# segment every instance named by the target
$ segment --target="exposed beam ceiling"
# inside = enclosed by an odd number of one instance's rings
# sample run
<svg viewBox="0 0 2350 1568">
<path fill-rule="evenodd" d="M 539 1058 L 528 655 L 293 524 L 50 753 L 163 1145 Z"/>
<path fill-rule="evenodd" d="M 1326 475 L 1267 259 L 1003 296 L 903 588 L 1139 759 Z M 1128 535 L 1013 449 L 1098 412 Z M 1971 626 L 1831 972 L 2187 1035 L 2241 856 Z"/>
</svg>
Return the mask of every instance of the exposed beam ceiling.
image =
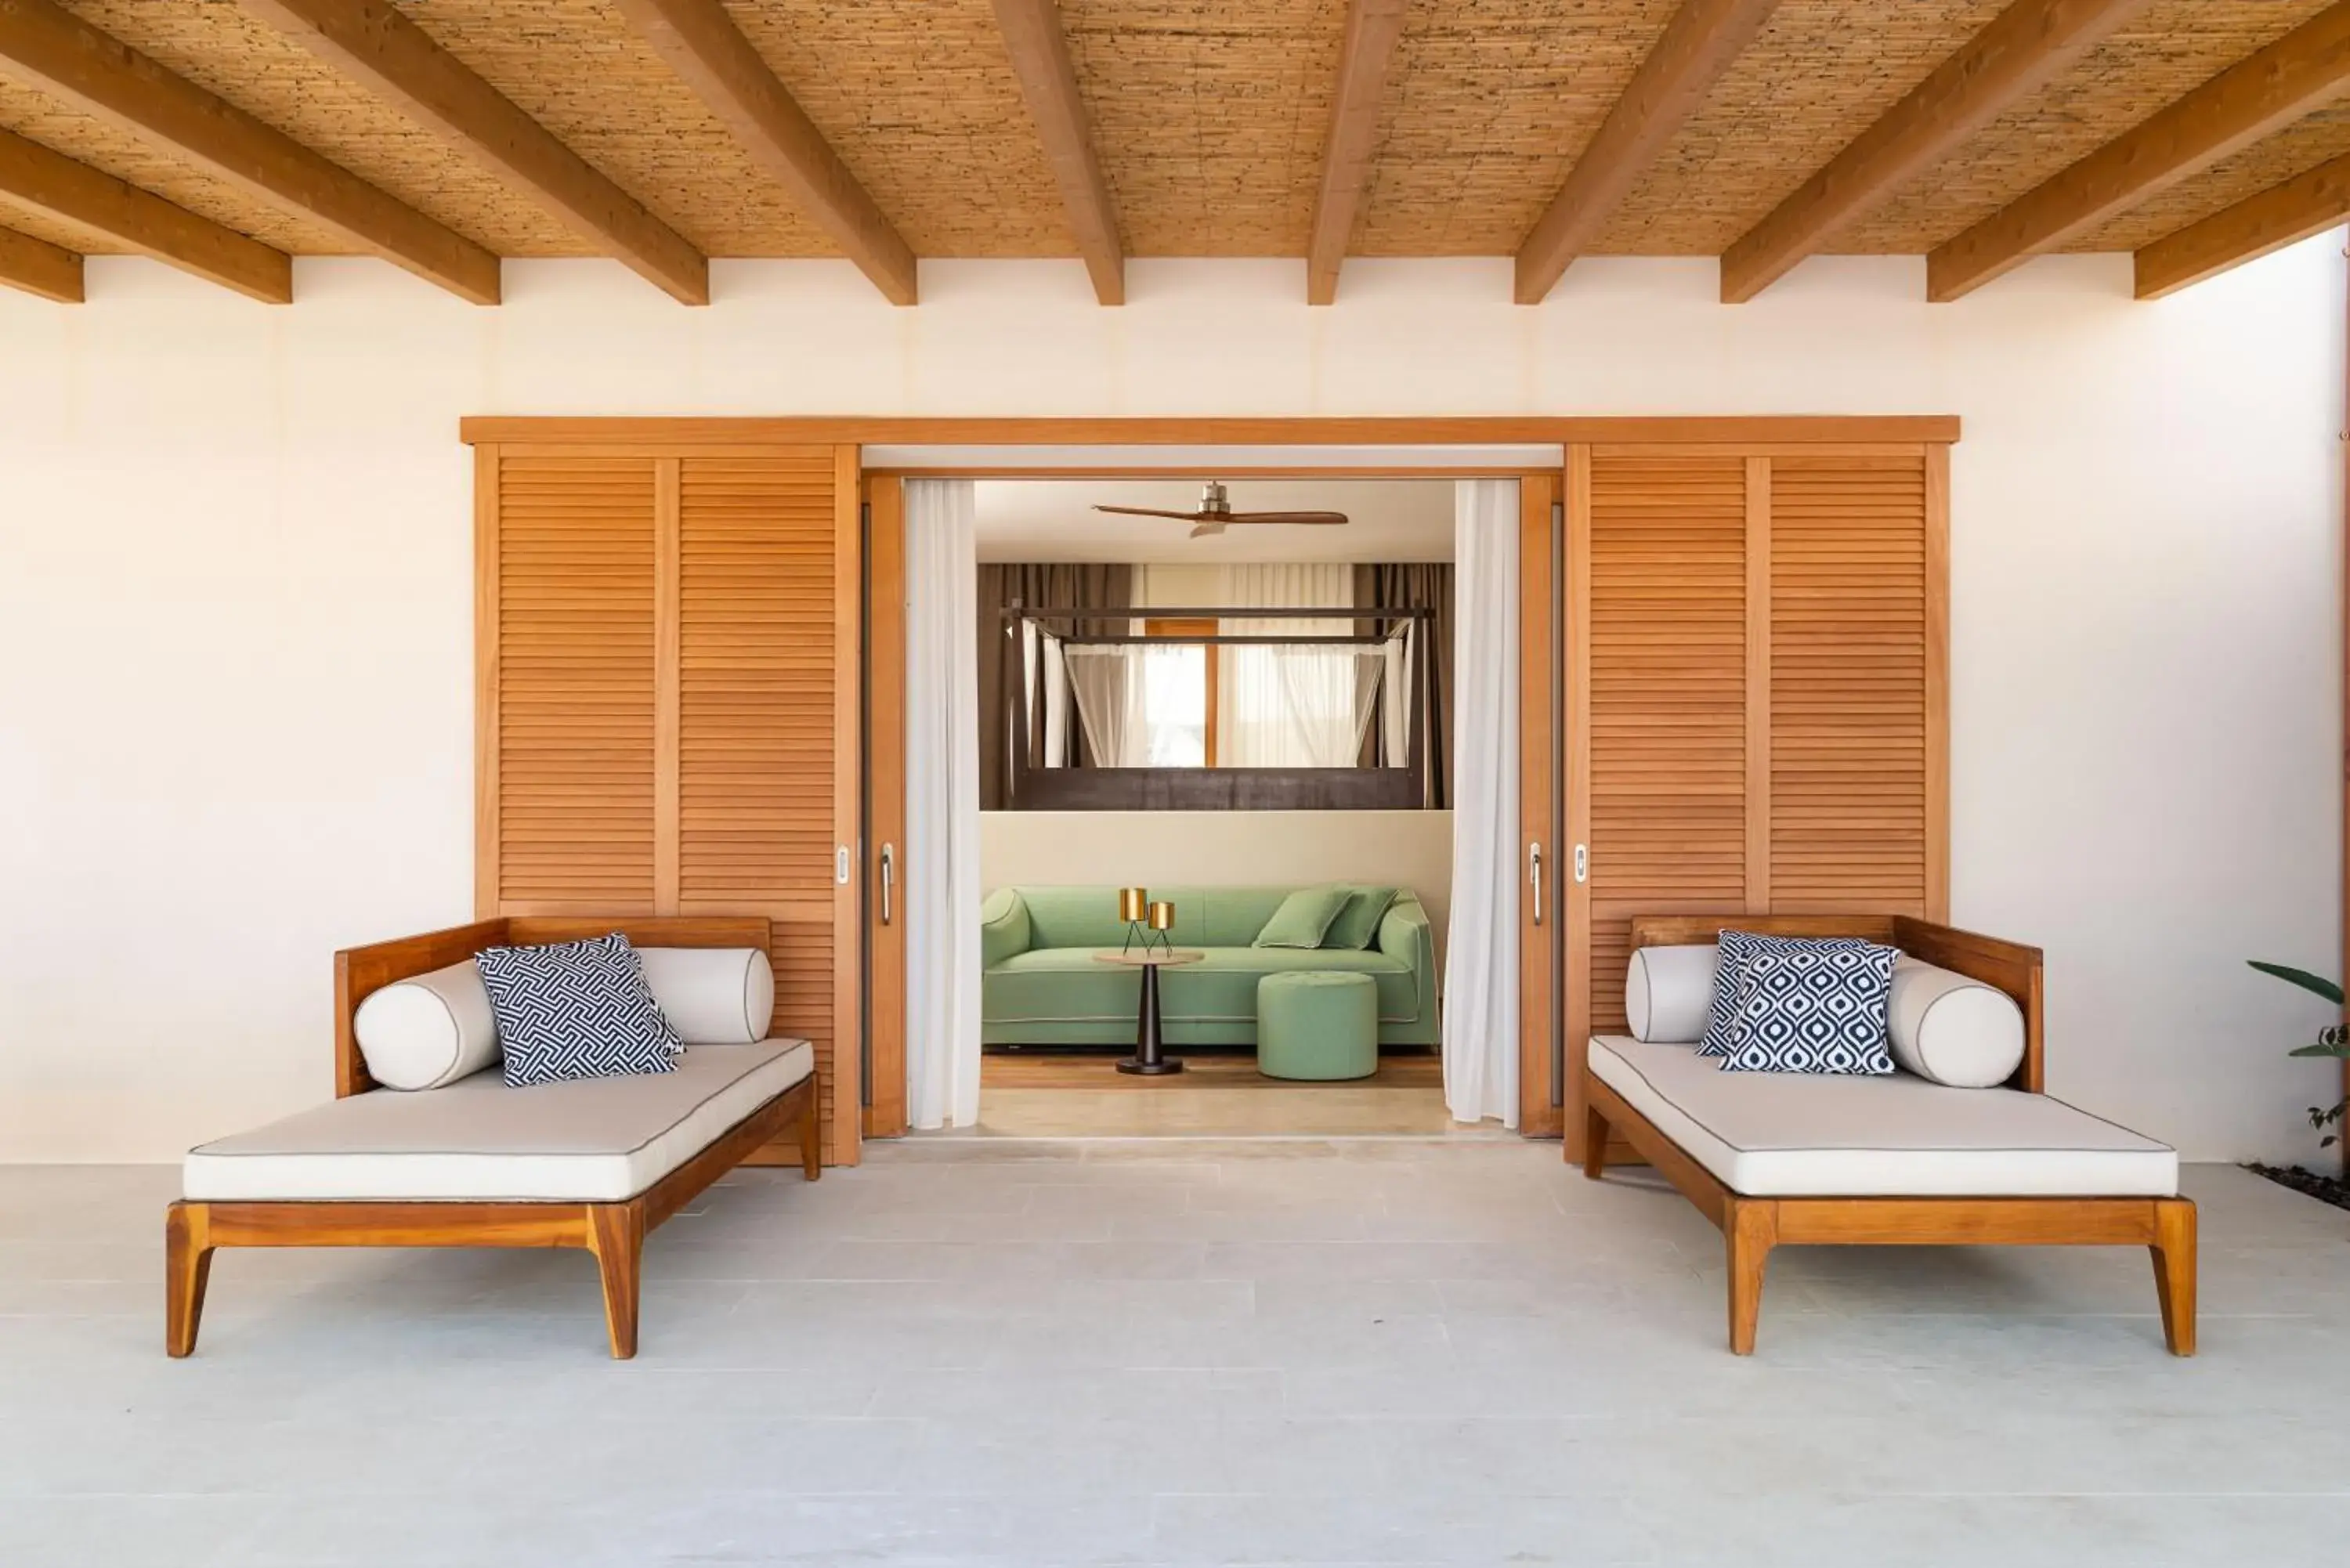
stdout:
<svg viewBox="0 0 2350 1568">
<path fill-rule="evenodd" d="M 1684 0 L 1580 156 L 1555 197 L 1526 236 L 1515 257 L 1515 300 L 1522 305 L 1539 304 L 1604 226 L 1605 223 L 1767 20 L 1779 0 Z"/>
<path fill-rule="evenodd" d="M 1350 0 L 1309 239 L 1307 295 L 1309 305 L 1329 305 L 1335 300 L 1339 274 L 1369 178 L 1377 145 L 1379 108 L 1388 69 L 1406 19 L 1409 0 Z"/>
<path fill-rule="evenodd" d="M 2350 218 L 2350 155 L 2328 161 L 2148 244 L 2135 253 L 2135 292 L 2140 299 L 2157 298 L 2322 232 Z"/>
<path fill-rule="evenodd" d="M 324 224 L 364 249 L 478 304 L 495 304 L 499 297 L 498 260 L 490 252 L 376 188 L 237 108 L 68 14 L 49 0 L 0 0 L 0 71 L 155 143 L 285 210 Z"/>
<path fill-rule="evenodd" d="M 93 168 L 12 133 L 0 130 L 0 192 L 17 204 L 97 233 L 140 253 L 265 303 L 286 304 L 293 300 L 289 256 Z"/>
<path fill-rule="evenodd" d="M 994 0 L 994 8 L 1012 64 L 1063 199 L 1068 222 L 1101 305 L 1112 306 L 1125 303 L 1124 251 L 1117 213 L 1100 163 L 1055 0 Z"/>
<path fill-rule="evenodd" d="M 684 304 L 706 305 L 710 300 L 707 260 L 698 250 L 573 151 L 396 8 L 380 0 L 244 0 L 244 5 L 316 55 L 440 134 L 606 254 L 612 255 Z"/>
<path fill-rule="evenodd" d="M 618 0 L 619 6 L 640 34 L 750 152 L 791 194 L 801 208 L 895 305 L 912 306 L 918 300 L 915 254 L 727 13 L 721 0 Z"/>
<path fill-rule="evenodd" d="M 2016 0 L 1726 251 L 1721 261 L 1721 295 L 1725 304 L 1748 301 L 2012 105 L 2039 89 L 2119 26 L 2147 7 L 2151 0 Z"/>
<path fill-rule="evenodd" d="M 0 285 L 14 287 L 58 303 L 80 303 L 84 300 L 83 257 L 46 242 L 8 229 L 0 228 Z"/>
<path fill-rule="evenodd" d="M 2343 0 L 1929 253 L 1928 264 L 1928 297 L 1939 302 L 1958 298 L 2031 258 L 2078 237 L 2164 189 L 2276 131 L 2350 89 L 2350 0 Z"/>
</svg>

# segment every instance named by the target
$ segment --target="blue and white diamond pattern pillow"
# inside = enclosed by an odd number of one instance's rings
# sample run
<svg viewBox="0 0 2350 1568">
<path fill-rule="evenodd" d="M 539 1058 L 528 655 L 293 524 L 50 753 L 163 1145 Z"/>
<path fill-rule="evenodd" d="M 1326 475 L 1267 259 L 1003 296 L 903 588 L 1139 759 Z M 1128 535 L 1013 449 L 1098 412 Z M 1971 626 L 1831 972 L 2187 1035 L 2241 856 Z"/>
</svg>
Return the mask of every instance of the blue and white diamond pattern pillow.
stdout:
<svg viewBox="0 0 2350 1568">
<path fill-rule="evenodd" d="M 660 1012 L 642 974 L 639 958 L 623 934 L 616 932 L 599 939 L 544 946 L 490 948 L 475 956 L 496 1023 L 507 1085 L 517 1086 L 576 1079 L 671 1073 L 682 1044 Z"/>
<path fill-rule="evenodd" d="M 1746 963 L 1757 952 L 1867 948 L 1874 945 L 1860 938 L 1814 938 L 1774 936 L 1724 929 L 1718 932 L 1719 961 L 1709 1021 L 1699 1045 L 1700 1056 L 1728 1058 L 1739 1044 L 1741 990 Z"/>
<path fill-rule="evenodd" d="M 1890 1075 L 1895 1069 L 1887 1029 L 1889 989 L 1898 950 L 1863 943 L 1859 946 L 1757 951 L 1749 958 L 1742 979 L 1737 1044 L 1722 1063 L 1722 1070 L 1844 1075 Z"/>
</svg>

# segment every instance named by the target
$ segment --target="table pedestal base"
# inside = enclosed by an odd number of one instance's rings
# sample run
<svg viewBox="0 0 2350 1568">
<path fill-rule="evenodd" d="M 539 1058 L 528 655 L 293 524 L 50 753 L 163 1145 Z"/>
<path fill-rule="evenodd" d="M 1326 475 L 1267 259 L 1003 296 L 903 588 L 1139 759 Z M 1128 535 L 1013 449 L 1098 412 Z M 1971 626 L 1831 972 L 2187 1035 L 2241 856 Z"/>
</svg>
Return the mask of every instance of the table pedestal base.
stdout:
<svg viewBox="0 0 2350 1568">
<path fill-rule="evenodd" d="M 1142 966 L 1141 997 L 1138 1023 L 1138 1047 L 1135 1055 L 1116 1062 L 1118 1073 L 1138 1075 L 1165 1075 L 1182 1072 L 1184 1065 L 1181 1060 L 1163 1054 L 1159 1000 L 1159 966 L 1154 963 Z"/>
</svg>

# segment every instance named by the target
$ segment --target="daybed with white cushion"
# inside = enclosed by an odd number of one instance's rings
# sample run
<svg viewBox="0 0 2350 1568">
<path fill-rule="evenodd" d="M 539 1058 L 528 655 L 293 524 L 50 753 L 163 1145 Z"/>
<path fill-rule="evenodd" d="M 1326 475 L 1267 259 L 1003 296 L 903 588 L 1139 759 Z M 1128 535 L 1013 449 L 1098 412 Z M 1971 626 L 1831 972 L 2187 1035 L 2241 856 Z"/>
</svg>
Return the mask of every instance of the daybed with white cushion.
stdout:
<svg viewBox="0 0 2350 1568">
<path fill-rule="evenodd" d="M 811 1181 L 821 1173 L 817 1082 L 809 1042 L 767 1035 L 774 995 L 766 919 L 637 919 L 610 921 L 513 917 L 337 954 L 338 1099 L 254 1131 L 199 1147 L 185 1158 L 182 1198 L 167 1215 L 167 1351 L 179 1357 L 192 1352 L 214 1247 L 314 1245 L 580 1247 L 599 1264 L 612 1355 L 636 1352 L 640 1247 L 645 1234 L 724 1173 L 782 1141 Z M 619 929 L 636 945 L 653 997 L 687 1047 L 674 1072 L 509 1086 L 496 1065 L 494 1032 L 471 957 L 485 947 L 577 940 Z M 405 1086 L 377 1086 L 386 1074 Z"/>
<path fill-rule="evenodd" d="M 1752 1353 L 1766 1258 L 1774 1244 L 2141 1244 L 2150 1247 L 2165 1335 L 2174 1354 L 2193 1354 L 2196 1275 L 2194 1205 L 2178 1195 L 2175 1150 L 2043 1094 L 2040 951 L 1902 917 L 1672 917 L 1634 919 L 1626 1009 L 1637 1035 L 1592 1038 L 1586 1061 L 1586 1176 L 1602 1176 L 1611 1130 L 1657 1168 L 1724 1232 L 1728 1251 L 1731 1349 Z M 1859 936 L 1902 950 L 1892 1007 L 1895 1074 L 1883 1075 L 1728 1071 L 1696 1050 L 1713 982 L 1710 945 L 1721 927 L 1783 936 Z"/>
</svg>

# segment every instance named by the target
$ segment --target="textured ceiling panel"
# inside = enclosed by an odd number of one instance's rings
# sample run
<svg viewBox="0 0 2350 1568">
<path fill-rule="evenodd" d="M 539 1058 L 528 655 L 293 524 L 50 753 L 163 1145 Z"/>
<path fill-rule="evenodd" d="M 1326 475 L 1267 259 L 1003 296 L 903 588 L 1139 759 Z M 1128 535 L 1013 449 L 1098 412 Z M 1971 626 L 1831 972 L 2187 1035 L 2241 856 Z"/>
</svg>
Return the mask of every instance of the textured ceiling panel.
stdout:
<svg viewBox="0 0 2350 1568">
<path fill-rule="evenodd" d="M 1994 0 L 1783 0 L 1757 38 L 1636 189 L 1593 246 L 1599 254 L 1719 254 L 1905 95 L 2003 7 Z"/>
<path fill-rule="evenodd" d="M 1063 0 L 1062 14 L 1103 163 L 1130 252 L 1145 255 L 1297 255 L 1305 249 L 1344 25 L 1345 0 L 1260 0 L 1243 5 L 1214 0 Z"/>
<path fill-rule="evenodd" d="M 427 214 L 502 255 L 584 254 L 582 244 L 434 133 L 415 124 L 231 0 L 66 0 L 75 14 Z M 251 223 L 222 219 L 232 226 L 265 238 Z M 244 203 L 266 207 L 258 198 L 243 197 Z M 348 242 L 328 241 L 337 249 L 348 251 Z"/>
<path fill-rule="evenodd" d="M 2324 6 L 2328 0 L 2160 0 L 2128 28 L 2118 31 L 2044 91 L 1998 119 L 1871 216 L 1835 248 L 1864 254 L 1923 252 L 1969 227 L 2281 36 Z"/>
<path fill-rule="evenodd" d="M 1596 130 L 1675 11 L 1675 0 L 1617 0 L 1573 5 L 1543 4 L 1536 0 L 1451 0 L 1413 9 L 1380 111 L 1381 144 L 1356 246 L 1372 255 L 1513 254 L 1565 179 L 1575 158 Z"/>
</svg>

